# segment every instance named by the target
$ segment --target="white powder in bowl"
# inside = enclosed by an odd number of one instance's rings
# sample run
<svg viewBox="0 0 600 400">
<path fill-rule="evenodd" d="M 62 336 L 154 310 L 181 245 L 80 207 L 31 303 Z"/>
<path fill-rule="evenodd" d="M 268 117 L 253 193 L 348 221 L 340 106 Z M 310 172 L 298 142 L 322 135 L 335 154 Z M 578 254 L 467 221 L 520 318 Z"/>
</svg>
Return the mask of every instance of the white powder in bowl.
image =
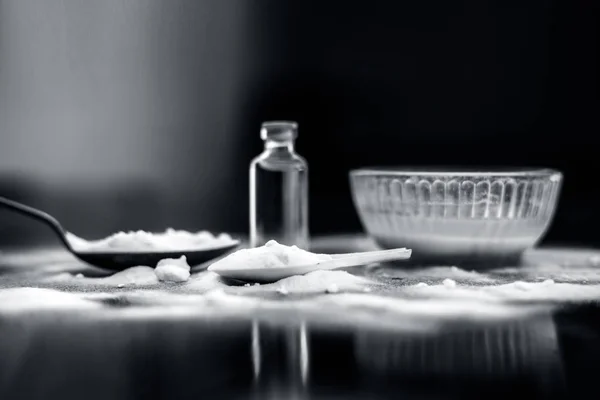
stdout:
<svg viewBox="0 0 600 400">
<path fill-rule="evenodd" d="M 318 254 L 303 250 L 295 246 L 288 246 L 280 244 L 272 239 L 263 246 L 249 249 L 242 249 L 235 252 L 214 263 L 211 267 L 217 269 L 254 269 L 309 265 L 324 261 L 331 260 L 332 256 L 325 254 Z"/>
<path fill-rule="evenodd" d="M 182 230 L 175 230 L 169 227 L 164 233 L 153 233 L 140 230 L 127 232 L 118 232 L 104 239 L 88 241 L 68 232 L 66 236 L 73 249 L 79 252 L 165 252 L 194 251 L 213 248 L 217 248 L 238 243 L 228 235 L 223 233 L 217 236 L 207 231 L 200 231 L 195 233 Z"/>
<path fill-rule="evenodd" d="M 164 259 L 159 261 L 154 271 L 157 277 L 160 281 L 179 282 L 183 282 L 188 280 L 190 276 L 190 267 L 188 264 L 185 256 L 181 256 L 180 258 L 176 259 L 170 258 Z"/>
</svg>

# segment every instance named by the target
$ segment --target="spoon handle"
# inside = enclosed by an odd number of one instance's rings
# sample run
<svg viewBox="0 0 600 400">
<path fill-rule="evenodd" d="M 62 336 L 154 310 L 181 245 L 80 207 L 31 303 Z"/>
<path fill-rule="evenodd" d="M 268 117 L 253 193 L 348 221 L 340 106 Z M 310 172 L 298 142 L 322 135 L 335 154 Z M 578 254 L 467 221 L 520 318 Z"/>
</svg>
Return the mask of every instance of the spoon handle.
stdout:
<svg viewBox="0 0 600 400">
<path fill-rule="evenodd" d="M 44 212 L 12 200 L 0 196 L 0 207 L 2 207 L 20 214 L 37 220 L 47 225 L 56 233 L 63 244 L 71 251 L 71 247 L 65 236 L 66 234 L 64 229 L 56 219 L 50 215 Z"/>
<path fill-rule="evenodd" d="M 333 269 L 361 265 L 397 260 L 409 259 L 413 250 L 402 248 L 398 249 L 393 249 L 377 251 L 351 253 L 339 254 L 334 256 L 333 260 L 329 260 L 322 263 L 322 269 Z"/>
</svg>

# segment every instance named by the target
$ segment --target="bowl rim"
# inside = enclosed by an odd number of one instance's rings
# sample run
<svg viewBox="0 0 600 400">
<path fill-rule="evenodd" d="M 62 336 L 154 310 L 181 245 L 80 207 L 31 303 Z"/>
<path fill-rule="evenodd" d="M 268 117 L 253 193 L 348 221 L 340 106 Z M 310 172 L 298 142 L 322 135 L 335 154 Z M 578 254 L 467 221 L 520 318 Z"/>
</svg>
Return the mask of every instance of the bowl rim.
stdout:
<svg viewBox="0 0 600 400">
<path fill-rule="evenodd" d="M 489 167 L 485 168 L 475 167 L 441 167 L 437 166 L 429 167 L 385 167 L 364 167 L 353 169 L 348 173 L 352 176 L 375 176 L 380 175 L 403 176 L 431 176 L 470 177 L 544 177 L 553 180 L 561 180 L 563 174 L 559 171 L 551 168 L 519 167 Z"/>
</svg>

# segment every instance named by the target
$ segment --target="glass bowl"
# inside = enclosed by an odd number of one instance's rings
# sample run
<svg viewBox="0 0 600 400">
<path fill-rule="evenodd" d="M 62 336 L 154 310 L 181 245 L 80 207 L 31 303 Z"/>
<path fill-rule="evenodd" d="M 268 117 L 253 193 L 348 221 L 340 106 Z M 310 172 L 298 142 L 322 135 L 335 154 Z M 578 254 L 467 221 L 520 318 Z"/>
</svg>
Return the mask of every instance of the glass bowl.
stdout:
<svg viewBox="0 0 600 400">
<path fill-rule="evenodd" d="M 379 168 L 365 168 L 350 171 L 350 181 L 354 204 L 365 230 L 384 248 L 407 247 L 413 249 L 411 263 L 424 264 L 464 264 L 477 263 L 508 264 L 518 261 L 523 251 L 535 245 L 543 236 L 550 224 L 554 214 L 562 181 L 562 173 L 549 169 L 531 169 L 476 171 L 441 169 L 437 170 Z"/>
</svg>

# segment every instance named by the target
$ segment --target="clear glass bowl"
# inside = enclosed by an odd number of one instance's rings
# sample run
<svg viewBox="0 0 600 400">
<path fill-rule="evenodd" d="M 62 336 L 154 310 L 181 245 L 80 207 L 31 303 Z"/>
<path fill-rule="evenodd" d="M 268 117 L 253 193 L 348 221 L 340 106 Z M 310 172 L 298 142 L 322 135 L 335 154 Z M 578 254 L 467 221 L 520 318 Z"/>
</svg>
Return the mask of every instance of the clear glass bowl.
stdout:
<svg viewBox="0 0 600 400">
<path fill-rule="evenodd" d="M 542 237 L 549 226 L 554 214 L 562 181 L 562 173 L 548 169 L 497 170 L 484 172 L 460 170 L 433 170 L 378 168 L 366 168 L 350 171 L 350 181 L 354 204 L 366 231 L 384 248 L 407 247 L 413 249 L 411 262 L 422 264 L 462 264 L 487 262 L 502 263 L 517 262 L 524 250 L 535 245 Z"/>
</svg>

